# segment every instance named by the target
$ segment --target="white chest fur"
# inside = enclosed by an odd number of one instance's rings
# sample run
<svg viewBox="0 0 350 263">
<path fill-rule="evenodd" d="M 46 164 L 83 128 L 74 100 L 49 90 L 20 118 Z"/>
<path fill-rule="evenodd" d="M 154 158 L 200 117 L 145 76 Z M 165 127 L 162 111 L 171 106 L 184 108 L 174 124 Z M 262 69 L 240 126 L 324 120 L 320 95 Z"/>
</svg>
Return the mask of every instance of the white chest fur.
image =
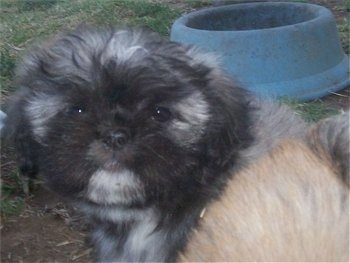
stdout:
<svg viewBox="0 0 350 263">
<path fill-rule="evenodd" d="M 98 257 L 99 261 L 104 262 L 143 262 L 147 261 L 158 262 L 164 262 L 166 255 L 162 252 L 167 245 L 165 241 L 166 233 L 164 230 L 157 228 L 159 220 L 157 212 L 150 208 L 146 209 L 98 208 L 93 208 L 83 204 L 83 210 L 92 215 L 100 220 L 93 233 L 92 239 L 97 249 Z M 126 231 L 120 234 L 117 229 L 124 224 L 130 224 L 121 232 Z"/>
<path fill-rule="evenodd" d="M 162 252 L 165 241 L 165 236 L 162 230 L 156 229 L 157 225 L 157 219 L 150 217 L 152 218 L 145 218 L 144 220 L 137 222 L 130 232 L 130 233 L 124 247 L 125 251 L 129 251 L 133 255 L 138 255 L 140 261 L 164 261 L 165 256 Z"/>
</svg>

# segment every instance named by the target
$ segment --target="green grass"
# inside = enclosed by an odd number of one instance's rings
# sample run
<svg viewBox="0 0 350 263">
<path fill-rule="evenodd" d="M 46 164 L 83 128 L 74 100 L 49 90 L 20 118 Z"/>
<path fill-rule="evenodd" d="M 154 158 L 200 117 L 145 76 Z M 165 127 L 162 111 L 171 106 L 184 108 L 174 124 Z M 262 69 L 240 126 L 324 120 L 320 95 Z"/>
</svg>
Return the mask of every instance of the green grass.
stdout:
<svg viewBox="0 0 350 263">
<path fill-rule="evenodd" d="M 7 198 L 3 200 L 0 201 L 0 209 L 1 217 L 5 217 L 16 216 L 20 214 L 25 206 L 25 199 L 19 196 L 16 196 L 12 198 Z"/>
<path fill-rule="evenodd" d="M 180 15 L 180 11 L 172 9 L 166 5 L 144 0 L 105 0 L 101 1 L 91 0 L 53 0 L 49 1 L 41 0 L 3 0 L 2 7 L 2 18 L 4 25 L 1 30 L 2 37 L 16 46 L 22 46 L 33 37 L 42 36 L 52 34 L 60 30 L 68 30 L 82 23 L 98 25 L 139 25 L 151 27 L 151 29 L 164 35 L 168 34 L 172 22 L 176 17 Z"/>
<path fill-rule="evenodd" d="M 0 207 L 0 211 L 1 217 L 5 217 L 17 215 L 21 212 L 25 205 L 25 201 L 23 187 L 24 186 L 23 181 L 21 177 L 17 171 L 13 171 L 13 172 L 1 177 L 1 192 Z"/>
<path fill-rule="evenodd" d="M 345 10 L 346 11 L 350 11 L 350 0 L 345 0 L 341 5 L 339 8 Z"/>
<path fill-rule="evenodd" d="M 340 23 L 338 26 L 338 30 L 342 44 L 345 53 L 350 54 L 350 18 L 344 18 L 343 23 Z M 348 10 L 350 10 L 349 8 Z"/>
<path fill-rule="evenodd" d="M 337 25 L 339 33 L 343 48 L 345 52 L 345 53 L 350 54 L 350 20 L 349 16 L 345 18 L 344 18 L 342 23 L 340 23 Z M 340 5 L 335 7 L 336 9 L 348 12 L 350 11 L 350 0 L 346 0 Z"/>
<path fill-rule="evenodd" d="M 12 85 L 13 71 L 15 64 L 15 57 L 11 52 L 9 48 L 0 48 L 0 81 L 1 93 L 4 94 L 10 91 L 14 91 L 14 87 Z"/>
<path fill-rule="evenodd" d="M 317 100 L 303 103 L 297 100 L 287 99 L 281 99 L 282 102 L 287 104 L 296 110 L 306 121 L 310 123 L 319 121 L 320 120 L 338 114 L 339 112 L 338 110 L 333 108 L 326 105 L 321 101 Z"/>
<path fill-rule="evenodd" d="M 21 50 L 33 43 L 61 31 L 66 31 L 74 28 L 80 24 L 89 24 L 101 26 L 106 25 L 137 26 L 145 26 L 165 36 L 169 34 L 171 25 L 174 19 L 181 15 L 180 10 L 171 8 L 166 5 L 144 0 L 105 0 L 101 1 L 91 0 L 2 0 L 1 4 L 0 51 L 1 57 L 0 61 L 1 73 L 1 90 L 2 96 L 13 89 L 11 82 L 15 62 L 22 53 Z"/>
<path fill-rule="evenodd" d="M 184 1 L 187 6 L 188 7 L 197 9 L 198 8 L 206 7 L 211 5 L 214 2 L 211 0 L 186 0 Z"/>
</svg>

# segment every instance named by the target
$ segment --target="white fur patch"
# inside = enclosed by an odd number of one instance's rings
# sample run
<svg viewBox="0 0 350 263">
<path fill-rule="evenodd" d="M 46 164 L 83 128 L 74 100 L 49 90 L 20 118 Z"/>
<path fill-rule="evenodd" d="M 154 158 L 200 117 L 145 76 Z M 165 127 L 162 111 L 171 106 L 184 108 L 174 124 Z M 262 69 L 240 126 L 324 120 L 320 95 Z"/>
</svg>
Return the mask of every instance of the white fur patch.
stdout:
<svg viewBox="0 0 350 263">
<path fill-rule="evenodd" d="M 103 227 L 96 229 L 93 235 L 93 239 L 95 240 L 99 253 L 99 259 L 103 262 L 156 262 L 164 262 L 166 256 L 162 252 L 167 245 L 165 241 L 165 233 L 161 230 L 157 230 L 157 226 L 159 222 L 159 217 L 157 212 L 153 208 L 143 209 L 107 209 L 112 211 L 116 214 L 120 213 L 125 214 L 129 213 L 130 215 L 119 221 L 113 221 L 116 223 L 120 223 L 124 221 L 132 221 L 134 222 L 132 227 L 120 250 L 116 248 L 118 237 L 109 235 Z M 100 216 L 100 213 L 94 212 L 95 216 Z M 100 218 L 104 220 L 107 218 Z"/>
<path fill-rule="evenodd" d="M 160 261 L 164 261 L 165 257 L 162 253 L 163 250 L 161 249 L 164 245 L 165 239 L 164 233 L 160 231 L 155 231 L 158 223 L 158 219 L 155 213 L 145 213 L 144 217 L 141 221 L 137 222 L 133 229 L 131 231 L 125 245 L 125 249 L 132 252 L 132 254 L 139 255 L 147 255 L 144 261 L 151 261 L 155 260 Z"/>
<path fill-rule="evenodd" d="M 221 59 L 219 55 L 215 53 L 204 52 L 197 47 L 193 47 L 187 51 L 187 55 L 193 58 L 193 61 L 189 62 L 191 63 L 191 66 L 198 64 L 202 64 L 208 67 L 213 69 L 217 69 L 222 67 L 222 64 Z"/>
<path fill-rule="evenodd" d="M 108 207 L 102 206 L 91 205 L 91 204 L 84 202 L 83 202 L 75 204 L 80 208 L 80 210 L 86 214 L 91 215 L 89 216 L 100 218 L 101 220 L 105 220 L 110 221 L 116 223 L 133 220 L 137 220 L 138 221 L 143 219 L 145 211 L 143 209 L 131 208 L 116 206 L 115 207 L 111 206 Z"/>
<path fill-rule="evenodd" d="M 87 198 L 92 201 L 98 204 L 119 204 L 126 205 L 135 200 L 139 201 L 143 201 L 144 197 L 143 189 L 140 182 L 136 177 L 132 171 L 128 170 L 123 170 L 119 172 L 112 172 L 100 169 L 93 174 L 89 181 L 87 193 Z"/>
<path fill-rule="evenodd" d="M 40 142 L 45 135 L 47 131 L 47 122 L 59 112 L 64 106 L 60 97 L 47 94 L 43 93 L 39 93 L 34 96 L 30 98 L 26 107 L 25 108 L 25 113 L 29 120 L 32 127 L 32 130 L 37 140 Z"/>
<path fill-rule="evenodd" d="M 171 133 L 181 142 L 185 144 L 192 143 L 196 142 L 201 135 L 204 131 L 206 122 L 209 120 L 210 116 L 208 103 L 205 101 L 204 96 L 199 92 L 197 92 L 179 102 L 175 107 L 176 111 L 180 114 L 181 118 L 175 119 L 172 123 L 170 127 Z"/>
<path fill-rule="evenodd" d="M 108 235 L 106 235 L 105 231 L 102 226 L 102 228 L 98 227 L 94 229 L 92 236 L 92 240 L 94 240 L 96 248 L 97 248 L 98 252 L 99 261 L 97 262 L 112 262 L 117 257 L 116 254 L 116 240 L 112 237 Z"/>
<path fill-rule="evenodd" d="M 114 58 L 119 62 L 129 61 L 134 55 L 138 59 L 140 59 L 147 54 L 148 54 L 148 50 L 141 46 L 139 42 L 140 42 L 140 36 L 136 34 L 132 38 L 129 36 L 130 32 L 126 31 L 119 31 L 115 33 L 115 34 L 108 44 L 108 45 L 103 54 L 101 59 L 103 64 L 107 60 Z"/>
</svg>

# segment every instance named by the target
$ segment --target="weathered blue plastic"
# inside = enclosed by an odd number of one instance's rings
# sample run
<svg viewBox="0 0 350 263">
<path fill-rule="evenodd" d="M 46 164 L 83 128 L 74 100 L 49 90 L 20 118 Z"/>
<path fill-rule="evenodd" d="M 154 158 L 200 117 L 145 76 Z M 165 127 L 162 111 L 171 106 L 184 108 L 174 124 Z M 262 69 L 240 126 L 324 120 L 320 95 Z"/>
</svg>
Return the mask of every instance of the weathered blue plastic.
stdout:
<svg viewBox="0 0 350 263">
<path fill-rule="evenodd" d="M 344 88 L 350 85 L 349 72 L 349 58 L 344 52 L 341 45 L 334 17 L 327 8 L 312 4 L 284 2 L 257 2 L 251 3 L 229 5 L 204 9 L 190 13 L 176 20 L 172 26 L 171 35 L 171 40 L 188 44 L 196 45 L 207 51 L 216 52 L 222 56 L 223 65 L 227 72 L 247 88 L 262 96 L 277 97 L 287 97 L 305 100 L 315 99 Z"/>
</svg>

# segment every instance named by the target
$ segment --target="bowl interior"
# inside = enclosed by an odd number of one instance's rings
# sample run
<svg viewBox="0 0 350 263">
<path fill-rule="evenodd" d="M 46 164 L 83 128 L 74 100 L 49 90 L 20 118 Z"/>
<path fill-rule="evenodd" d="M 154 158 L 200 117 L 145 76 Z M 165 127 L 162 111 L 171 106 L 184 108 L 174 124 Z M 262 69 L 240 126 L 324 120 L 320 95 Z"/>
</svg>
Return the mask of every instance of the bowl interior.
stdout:
<svg viewBox="0 0 350 263">
<path fill-rule="evenodd" d="M 194 29 L 214 31 L 228 31 L 253 30 L 271 28 L 291 25 L 311 20 L 317 17 L 317 13 L 314 9 L 307 5 L 297 5 L 285 3 L 272 5 L 257 4 L 253 5 L 233 5 L 229 8 L 219 8 L 211 10 L 204 10 L 189 18 L 186 23 L 186 26 Z"/>
</svg>

